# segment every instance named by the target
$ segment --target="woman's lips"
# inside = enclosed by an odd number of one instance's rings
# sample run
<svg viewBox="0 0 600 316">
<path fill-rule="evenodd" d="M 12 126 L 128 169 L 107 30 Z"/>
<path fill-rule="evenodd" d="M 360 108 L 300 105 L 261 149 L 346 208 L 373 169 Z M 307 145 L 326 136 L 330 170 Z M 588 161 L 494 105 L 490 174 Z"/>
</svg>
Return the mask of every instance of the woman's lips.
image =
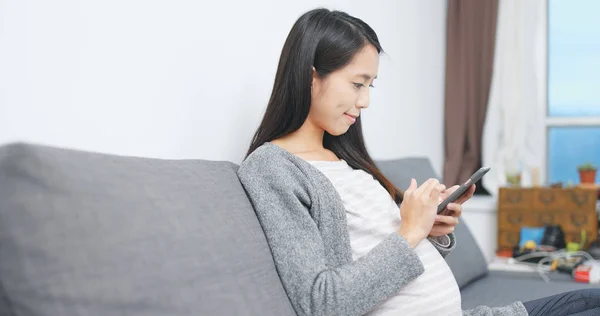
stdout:
<svg viewBox="0 0 600 316">
<path fill-rule="evenodd" d="M 351 115 L 347 113 L 344 113 L 346 117 L 347 117 L 351 124 L 355 123 L 356 121 L 356 116 Z"/>
</svg>

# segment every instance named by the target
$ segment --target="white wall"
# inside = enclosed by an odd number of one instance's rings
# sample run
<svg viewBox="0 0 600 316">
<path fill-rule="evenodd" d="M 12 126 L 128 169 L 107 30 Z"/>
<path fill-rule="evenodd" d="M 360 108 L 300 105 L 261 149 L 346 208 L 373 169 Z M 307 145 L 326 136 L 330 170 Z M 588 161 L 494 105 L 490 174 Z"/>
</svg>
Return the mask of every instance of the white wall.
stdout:
<svg viewBox="0 0 600 316">
<path fill-rule="evenodd" d="M 269 0 L 227 2 L 120 0 L 91 1 L 65 0 L 0 0 L 0 143 L 19 140 L 120 154 L 168 158 L 199 158 L 240 162 L 262 114 L 269 95 L 281 47 L 292 24 L 301 13 L 318 6 L 344 10 L 363 19 L 375 29 L 387 54 L 382 59 L 377 87 L 372 94 L 371 108 L 364 114 L 367 143 L 375 159 L 414 155 L 430 156 L 437 170 L 441 172 L 443 153 L 442 139 L 446 1 L 299 1 L 289 2 Z"/>
</svg>

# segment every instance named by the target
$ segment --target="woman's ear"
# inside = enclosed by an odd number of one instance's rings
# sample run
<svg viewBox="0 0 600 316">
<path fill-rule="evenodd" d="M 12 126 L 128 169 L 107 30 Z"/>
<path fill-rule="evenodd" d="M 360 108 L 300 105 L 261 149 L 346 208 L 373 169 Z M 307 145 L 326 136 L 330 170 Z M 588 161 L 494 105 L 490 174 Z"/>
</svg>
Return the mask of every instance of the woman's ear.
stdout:
<svg viewBox="0 0 600 316">
<path fill-rule="evenodd" d="M 311 92 L 313 89 L 318 83 L 320 79 L 318 72 L 317 72 L 315 67 L 313 65 L 312 69 L 312 73 L 311 88 Z"/>
</svg>

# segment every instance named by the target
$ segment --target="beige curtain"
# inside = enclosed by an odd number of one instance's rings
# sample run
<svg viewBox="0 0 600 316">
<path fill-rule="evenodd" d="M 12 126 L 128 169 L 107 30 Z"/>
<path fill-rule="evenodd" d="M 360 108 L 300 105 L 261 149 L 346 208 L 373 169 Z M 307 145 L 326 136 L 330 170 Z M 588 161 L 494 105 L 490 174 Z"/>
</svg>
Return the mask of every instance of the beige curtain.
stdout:
<svg viewBox="0 0 600 316">
<path fill-rule="evenodd" d="M 443 181 L 447 185 L 453 185 L 466 180 L 481 164 L 481 143 L 491 83 L 493 67 L 495 38 L 498 4 L 498 0 L 448 0 L 446 53 L 445 98 L 445 156 Z"/>
<path fill-rule="evenodd" d="M 515 167 L 522 172 L 522 185 L 530 187 L 533 183 L 533 168 L 544 171 L 545 159 L 545 119 L 547 88 L 547 1 L 502 0 L 499 4 L 496 37 L 496 47 L 494 59 L 494 71 L 490 91 L 486 121 L 484 128 L 482 147 L 482 164 L 494 168 L 481 180 L 486 190 L 497 196 L 498 188 L 506 185 L 506 172 L 514 172 Z M 543 183 L 544 173 L 538 179 Z"/>
</svg>

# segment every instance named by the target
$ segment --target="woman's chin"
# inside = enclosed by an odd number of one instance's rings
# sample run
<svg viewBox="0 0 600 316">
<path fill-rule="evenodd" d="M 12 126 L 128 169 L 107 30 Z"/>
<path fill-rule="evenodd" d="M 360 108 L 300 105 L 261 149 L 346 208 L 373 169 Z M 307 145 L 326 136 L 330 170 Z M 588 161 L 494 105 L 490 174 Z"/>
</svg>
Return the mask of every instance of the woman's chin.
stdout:
<svg viewBox="0 0 600 316">
<path fill-rule="evenodd" d="M 346 133 L 349 129 L 349 127 L 344 127 L 346 128 L 337 128 L 330 130 L 329 130 L 326 132 L 333 136 L 340 136 Z"/>
</svg>

